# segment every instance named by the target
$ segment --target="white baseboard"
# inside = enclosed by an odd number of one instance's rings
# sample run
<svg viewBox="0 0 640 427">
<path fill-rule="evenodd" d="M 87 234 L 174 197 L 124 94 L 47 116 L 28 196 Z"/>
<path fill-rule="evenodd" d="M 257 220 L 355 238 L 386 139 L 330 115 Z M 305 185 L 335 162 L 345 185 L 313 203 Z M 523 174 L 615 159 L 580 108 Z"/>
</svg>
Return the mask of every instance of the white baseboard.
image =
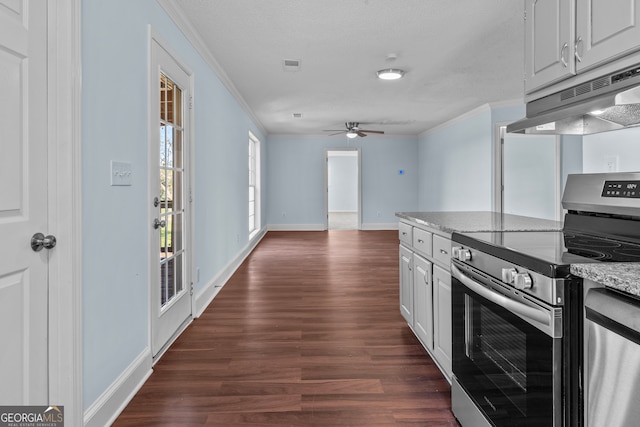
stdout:
<svg viewBox="0 0 640 427">
<path fill-rule="evenodd" d="M 324 231 L 325 229 L 324 224 L 268 224 L 268 231 Z"/>
<path fill-rule="evenodd" d="M 265 235 L 268 227 L 264 227 L 254 236 L 237 256 L 233 259 L 210 281 L 196 295 L 195 303 L 194 318 L 199 317 L 213 300 L 217 294 L 231 277 L 246 258 L 253 250 Z"/>
<path fill-rule="evenodd" d="M 364 230 L 398 230 L 398 222 L 393 222 L 395 223 L 364 223 L 361 225 L 361 229 Z"/>
<path fill-rule="evenodd" d="M 84 426 L 89 427 L 102 427 L 111 425 L 150 376 L 152 372 L 152 358 L 150 348 L 146 348 L 120 375 L 84 413 Z"/>
<path fill-rule="evenodd" d="M 326 230 L 323 224 L 268 224 L 268 231 L 324 231 Z M 361 230 L 398 230 L 398 222 L 394 222 L 392 223 L 363 223 L 361 226 Z"/>
</svg>

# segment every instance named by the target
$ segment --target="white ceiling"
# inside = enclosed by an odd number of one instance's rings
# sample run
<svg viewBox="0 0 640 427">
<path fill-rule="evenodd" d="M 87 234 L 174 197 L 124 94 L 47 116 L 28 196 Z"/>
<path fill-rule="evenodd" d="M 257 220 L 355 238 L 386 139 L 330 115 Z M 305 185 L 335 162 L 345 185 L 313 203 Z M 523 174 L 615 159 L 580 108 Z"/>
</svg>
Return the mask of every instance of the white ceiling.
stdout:
<svg viewBox="0 0 640 427">
<path fill-rule="evenodd" d="M 368 123 L 360 128 L 384 130 L 388 134 L 416 135 L 486 103 L 514 102 L 523 98 L 523 0 L 173 0 L 173 4 L 191 24 L 255 117 L 269 134 L 324 135 L 323 129 L 342 129 L 346 121 Z M 392 67 L 405 69 L 406 76 L 398 81 L 381 81 L 376 78 L 376 70 Z M 284 71 L 283 59 L 301 60 L 300 71 Z M 398 56 L 394 61 L 386 60 L 390 53 Z M 302 113 L 303 118 L 295 119 L 292 113 Z"/>
</svg>

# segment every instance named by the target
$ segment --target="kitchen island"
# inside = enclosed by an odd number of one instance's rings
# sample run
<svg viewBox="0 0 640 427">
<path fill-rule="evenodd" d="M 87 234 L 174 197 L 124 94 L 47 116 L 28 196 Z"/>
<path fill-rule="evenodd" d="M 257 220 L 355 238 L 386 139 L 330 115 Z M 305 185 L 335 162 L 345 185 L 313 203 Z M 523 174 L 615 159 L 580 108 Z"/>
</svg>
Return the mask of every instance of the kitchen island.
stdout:
<svg viewBox="0 0 640 427">
<path fill-rule="evenodd" d="M 437 212 L 398 212 L 400 246 L 399 250 L 400 272 L 400 310 L 409 326 L 446 377 L 451 383 L 451 352 L 452 348 L 451 329 L 451 279 L 450 270 L 451 248 L 451 233 L 456 232 L 525 231 L 557 231 L 563 228 L 562 222 L 509 214 L 504 214 L 488 211 L 441 211 Z"/>
</svg>

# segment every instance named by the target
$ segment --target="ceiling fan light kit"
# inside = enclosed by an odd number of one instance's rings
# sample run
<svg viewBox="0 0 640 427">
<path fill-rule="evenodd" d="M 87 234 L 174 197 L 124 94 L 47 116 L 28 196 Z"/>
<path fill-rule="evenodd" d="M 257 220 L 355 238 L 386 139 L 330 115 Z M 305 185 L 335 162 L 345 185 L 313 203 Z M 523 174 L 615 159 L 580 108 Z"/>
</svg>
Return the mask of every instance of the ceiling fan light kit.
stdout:
<svg viewBox="0 0 640 427">
<path fill-rule="evenodd" d="M 384 134 L 384 131 L 376 130 L 359 129 L 359 122 L 345 122 L 345 130 L 325 130 L 325 132 L 336 132 L 328 135 L 331 136 L 341 134 L 346 134 L 347 137 L 351 139 L 358 137 L 366 137 L 367 133 Z"/>
<path fill-rule="evenodd" d="M 404 76 L 405 72 L 404 70 L 392 68 L 387 68 L 389 69 L 385 69 L 377 71 L 377 76 L 379 79 L 386 80 L 396 80 L 401 78 Z"/>
</svg>

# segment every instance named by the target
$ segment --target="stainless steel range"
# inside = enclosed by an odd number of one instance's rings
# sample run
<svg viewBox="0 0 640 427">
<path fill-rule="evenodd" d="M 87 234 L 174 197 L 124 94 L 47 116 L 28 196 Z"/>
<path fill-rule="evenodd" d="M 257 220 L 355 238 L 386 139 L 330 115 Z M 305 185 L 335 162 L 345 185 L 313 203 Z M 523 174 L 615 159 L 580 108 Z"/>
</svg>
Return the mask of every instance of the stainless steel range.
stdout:
<svg viewBox="0 0 640 427">
<path fill-rule="evenodd" d="M 463 427 L 492 426 L 583 426 L 583 387 L 581 382 L 583 365 L 583 309 L 584 291 L 581 279 L 570 274 L 570 264 L 613 262 L 640 262 L 640 173 L 569 175 L 563 197 L 563 207 L 567 210 L 563 231 L 453 233 L 452 266 L 453 359 L 452 408 Z"/>
</svg>

